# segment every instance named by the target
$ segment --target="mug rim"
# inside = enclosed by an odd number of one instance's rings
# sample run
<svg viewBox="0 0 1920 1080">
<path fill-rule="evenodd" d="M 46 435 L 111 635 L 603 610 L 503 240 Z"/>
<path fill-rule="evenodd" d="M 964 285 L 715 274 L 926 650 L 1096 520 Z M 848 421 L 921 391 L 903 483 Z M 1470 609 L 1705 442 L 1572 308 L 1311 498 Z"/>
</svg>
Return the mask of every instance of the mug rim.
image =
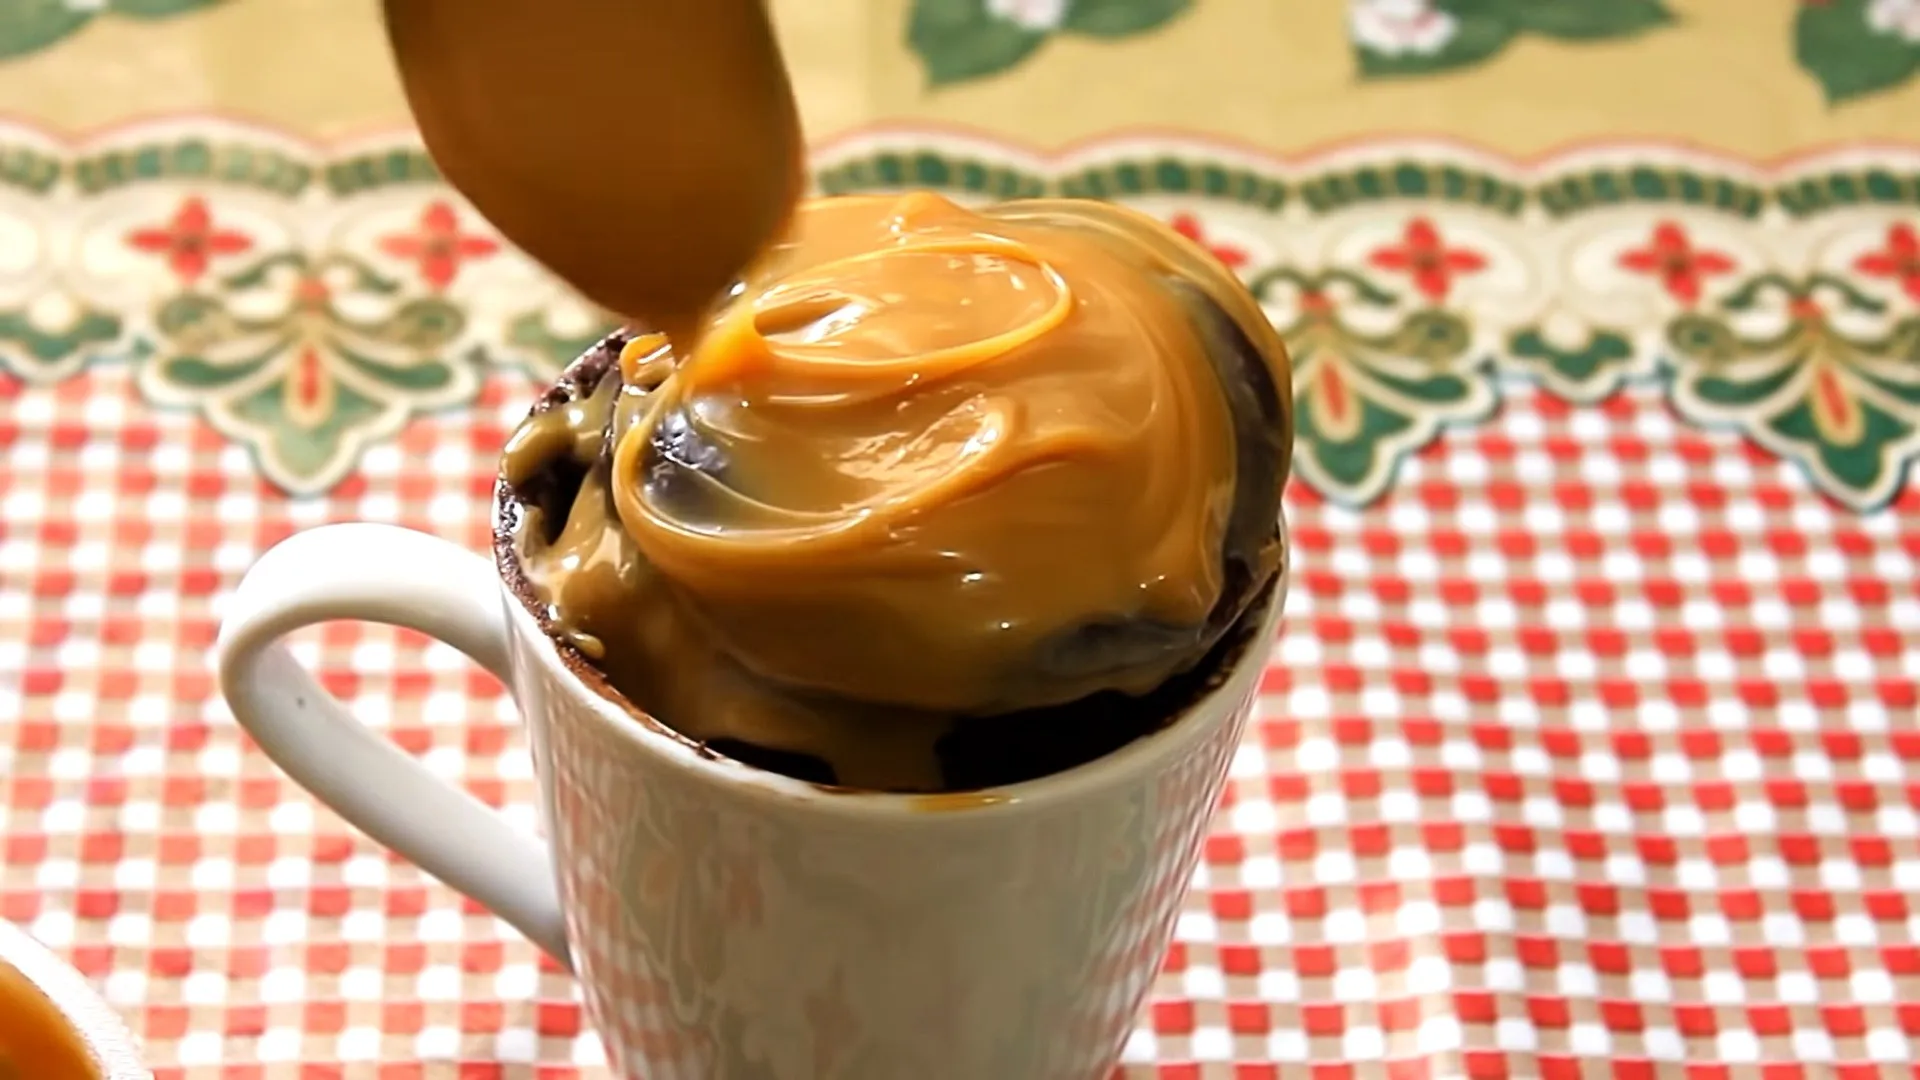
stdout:
<svg viewBox="0 0 1920 1080">
<path fill-rule="evenodd" d="M 1238 652 L 1205 689 L 1161 726 L 1087 762 L 1016 783 L 958 792 L 900 793 L 823 785 L 750 765 L 704 747 L 626 699 L 586 658 L 571 653 L 548 632 L 516 592 L 507 562 L 513 554 L 505 545 L 495 545 L 495 570 L 512 635 L 535 643 L 540 665 L 601 723 L 637 749 L 695 778 L 781 807 L 784 813 L 802 809 L 831 815 L 894 821 L 978 821 L 1034 813 L 1102 791 L 1127 785 L 1159 771 L 1166 761 L 1202 740 L 1215 724 L 1231 722 L 1242 698 L 1256 692 L 1256 684 L 1272 655 L 1290 581 L 1292 556 L 1284 511 L 1277 522 L 1283 556 L 1270 582 L 1242 618 L 1241 626 L 1254 619 L 1254 628 L 1237 646 Z"/>
<path fill-rule="evenodd" d="M 51 1004 L 55 1015 L 71 1028 L 102 1080 L 150 1080 L 152 1075 L 142 1061 L 135 1039 L 123 1020 L 79 972 L 14 923 L 0 919 L 0 963 L 16 969 L 31 988 L 44 996 Z"/>
</svg>

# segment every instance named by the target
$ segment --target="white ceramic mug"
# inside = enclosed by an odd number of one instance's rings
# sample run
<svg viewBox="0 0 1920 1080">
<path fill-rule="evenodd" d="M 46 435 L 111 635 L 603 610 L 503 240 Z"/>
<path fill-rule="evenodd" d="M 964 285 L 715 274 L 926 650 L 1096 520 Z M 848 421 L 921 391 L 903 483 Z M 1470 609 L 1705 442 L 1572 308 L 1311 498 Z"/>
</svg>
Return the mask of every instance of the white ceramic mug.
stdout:
<svg viewBox="0 0 1920 1080">
<path fill-rule="evenodd" d="M 220 686 L 236 717 L 281 768 L 361 829 L 493 910 L 579 974 L 590 1014 L 619 1076 L 666 1080 L 1102 1080 L 1110 1074 L 1162 958 L 1242 730 L 1282 607 L 1284 575 L 1249 618 L 1256 628 L 1218 684 L 1165 727 L 1085 766 L 963 799 L 835 792 L 707 754 L 590 687 L 484 558 L 417 531 L 350 523 L 300 533 L 266 552 L 233 594 L 218 644 Z M 278 642 L 290 630 L 337 618 L 409 626 L 455 646 L 508 684 L 526 720 L 549 842 L 528 836 L 354 720 Z"/>
</svg>

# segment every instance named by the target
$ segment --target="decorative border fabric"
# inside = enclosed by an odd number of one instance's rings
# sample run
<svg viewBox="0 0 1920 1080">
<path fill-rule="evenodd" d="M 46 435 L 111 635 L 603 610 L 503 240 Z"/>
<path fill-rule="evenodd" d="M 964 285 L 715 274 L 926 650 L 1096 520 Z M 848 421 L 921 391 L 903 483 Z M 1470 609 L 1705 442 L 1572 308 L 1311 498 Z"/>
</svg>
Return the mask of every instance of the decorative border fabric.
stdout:
<svg viewBox="0 0 1920 1080">
<path fill-rule="evenodd" d="M 894 129 L 839 140 L 817 152 L 815 186 L 826 193 L 929 187 L 970 201 L 1055 194 L 1124 200 L 1202 242 L 1249 283 L 1293 347 L 1302 480 L 1330 501 L 1359 507 L 1388 491 L 1405 460 L 1453 428 L 1488 423 L 1513 385 L 1535 383 L 1568 402 L 1594 407 L 1630 383 L 1656 384 L 1687 423 L 1735 433 L 1799 467 L 1809 485 L 1852 510 L 1873 511 L 1895 498 L 1920 447 L 1920 146 L 1837 149 L 1764 166 L 1668 145 L 1621 142 L 1523 162 L 1444 142 L 1374 139 L 1287 158 L 1187 135 L 1122 135 L 1043 156 L 986 136 Z M 136 124 L 76 145 L 19 125 L 0 126 L 0 369 L 31 383 L 57 382 L 93 365 L 130 364 L 142 398 L 153 408 L 190 410 L 252 455 L 264 477 L 291 494 L 323 493 L 352 473 L 366 448 L 391 439 L 418 415 L 467 406 L 490 367 L 550 374 L 611 325 L 509 246 L 444 186 L 411 135 L 321 147 L 255 126 L 195 120 Z"/>
</svg>

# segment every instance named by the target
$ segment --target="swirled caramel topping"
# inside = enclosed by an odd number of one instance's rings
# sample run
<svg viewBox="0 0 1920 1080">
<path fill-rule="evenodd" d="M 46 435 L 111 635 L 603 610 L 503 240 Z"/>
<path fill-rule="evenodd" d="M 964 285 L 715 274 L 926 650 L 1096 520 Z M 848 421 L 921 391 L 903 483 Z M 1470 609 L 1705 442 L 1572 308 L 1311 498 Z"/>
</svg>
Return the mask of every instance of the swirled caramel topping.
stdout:
<svg viewBox="0 0 1920 1080">
<path fill-rule="evenodd" d="M 1251 299 L 1219 265 L 1152 221 L 1099 203 L 1009 203 L 977 214 L 925 195 L 809 203 L 791 240 L 749 274 L 690 360 L 678 362 L 661 335 L 622 336 L 618 359 L 598 349 L 576 366 L 566 399 L 529 417 L 508 443 L 501 475 L 522 507 L 513 543 L 532 595 L 557 635 L 577 646 L 632 703 L 689 737 L 767 768 L 862 789 L 931 791 L 1005 782 L 1077 764 L 1152 729 L 1168 673 L 1197 665 L 1271 579 L 1282 555 L 1276 523 L 1291 441 L 1285 351 Z"/>
<path fill-rule="evenodd" d="M 723 651 L 770 684 L 858 701 L 949 713 L 980 714 L 1066 702 L 1106 688 L 1141 694 L 1196 660 L 1212 642 L 1201 633 L 1223 592 L 1222 549 L 1237 484 L 1234 425 L 1206 337 L 1178 283 L 1205 297 L 1241 295 L 1237 285 L 1154 220 L 1101 204 L 1033 201 L 973 212 L 930 194 L 824 200 L 802 205 L 791 238 L 760 263 L 614 448 L 610 486 L 620 520 L 639 550 Z M 1166 628 L 1118 651 L 1083 649 L 1087 634 L 1112 637 L 1130 627 Z"/>
</svg>

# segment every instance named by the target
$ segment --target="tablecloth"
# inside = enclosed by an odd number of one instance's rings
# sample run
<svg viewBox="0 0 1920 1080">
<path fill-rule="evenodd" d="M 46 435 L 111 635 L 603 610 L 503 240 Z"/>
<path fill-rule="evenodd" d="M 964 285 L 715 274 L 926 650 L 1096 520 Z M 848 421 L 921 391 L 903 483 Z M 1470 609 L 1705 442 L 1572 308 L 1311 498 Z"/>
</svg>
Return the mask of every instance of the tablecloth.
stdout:
<svg viewBox="0 0 1920 1080">
<path fill-rule="evenodd" d="M 775 4 L 813 138 L 820 191 L 931 187 L 967 200 L 1050 193 L 1126 199 L 1206 244 L 1250 283 L 1293 346 L 1301 444 L 1289 503 L 1298 572 L 1249 735 L 1160 978 L 1125 1053 L 1124 1077 L 1788 1077 L 1920 1075 L 1920 502 L 1906 478 L 1920 439 L 1920 3 L 1913 0 L 1314 0 L 798 0 Z M 0 410 L 0 911 L 73 960 L 130 1020 L 162 1078 L 600 1077 L 572 981 L 508 928 L 354 832 L 278 775 L 220 705 L 207 665 L 224 597 L 257 553 L 300 527 L 349 518 L 399 522 L 482 548 L 496 451 L 539 384 L 604 326 L 444 189 L 408 131 L 368 0 L 109 0 L 0 9 Z M 531 827 L 533 780 L 510 700 L 454 652 L 413 634 L 342 624 L 304 635 L 297 649 L 370 724 Z"/>
</svg>

